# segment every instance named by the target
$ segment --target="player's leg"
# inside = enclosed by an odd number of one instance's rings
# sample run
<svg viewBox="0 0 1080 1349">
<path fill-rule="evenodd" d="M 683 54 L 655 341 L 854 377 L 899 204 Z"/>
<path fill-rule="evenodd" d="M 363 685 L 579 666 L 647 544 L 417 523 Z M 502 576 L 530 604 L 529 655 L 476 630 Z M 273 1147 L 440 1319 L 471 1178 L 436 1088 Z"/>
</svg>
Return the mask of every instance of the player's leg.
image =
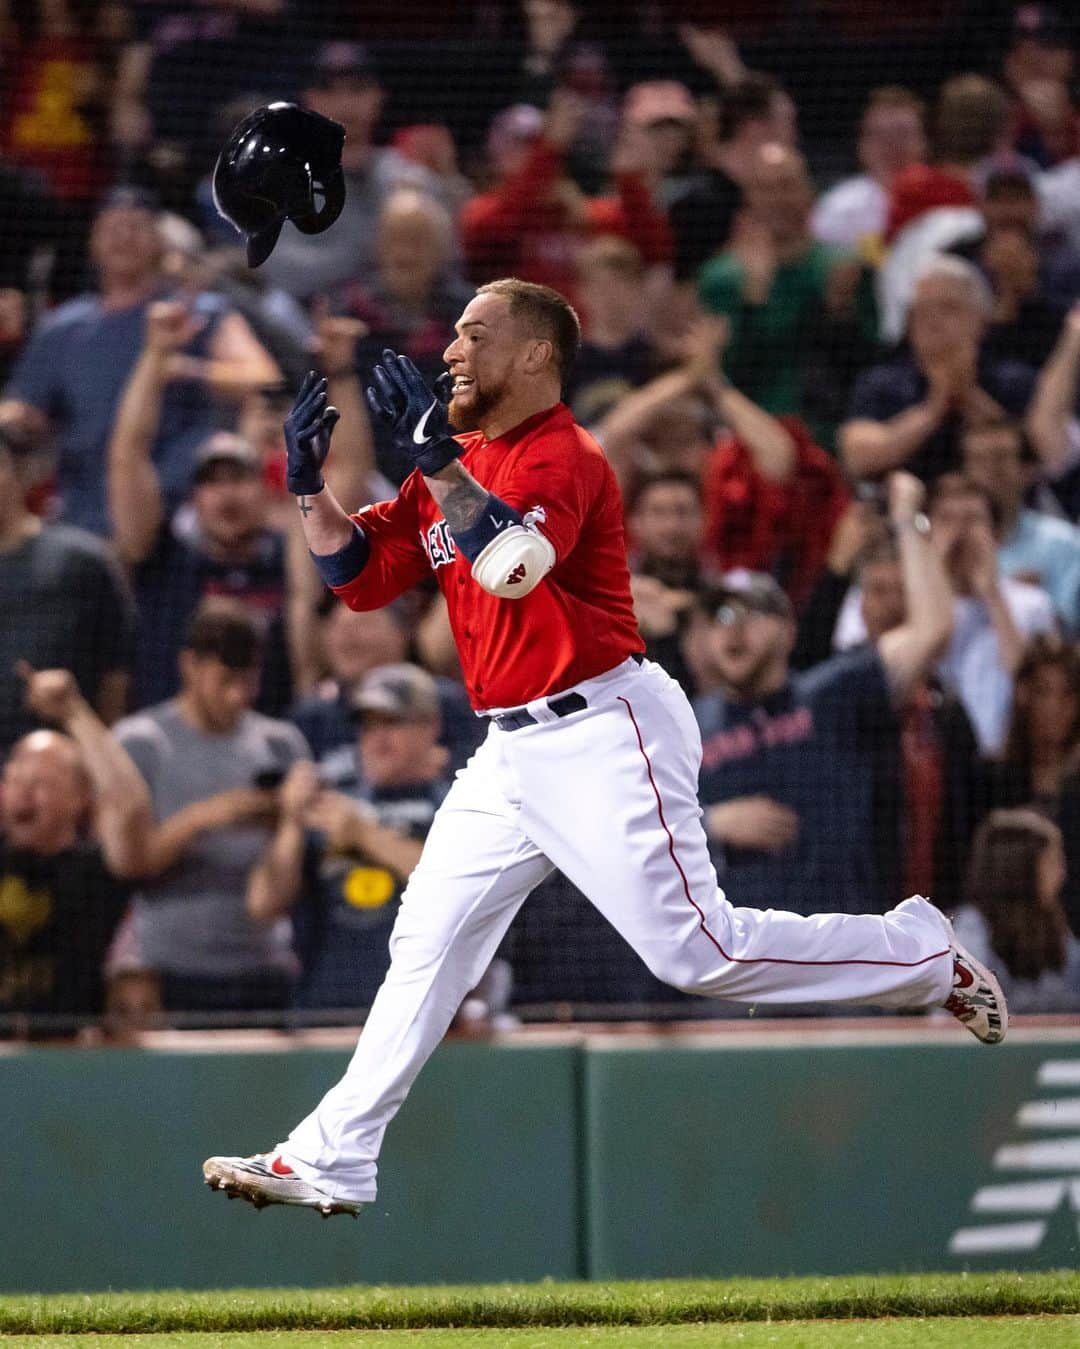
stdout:
<svg viewBox="0 0 1080 1349">
<path fill-rule="evenodd" d="M 735 908 L 724 898 L 711 863 L 696 793 L 701 743 L 691 709 L 680 689 L 658 667 L 647 664 L 589 690 L 589 708 L 558 724 L 510 732 L 521 775 L 528 774 L 531 789 L 522 811 L 522 825 L 541 848 L 610 920 L 658 977 L 686 991 L 736 1000 L 775 1003 L 830 1001 L 900 1007 L 929 1006 L 945 1002 L 953 971 L 948 920 L 930 903 L 916 897 L 883 916 L 828 914 L 806 917 L 780 911 Z"/>
<path fill-rule="evenodd" d="M 551 871 L 551 865 L 517 825 L 515 805 L 508 798 L 499 742 L 492 734 L 456 780 L 434 821 L 419 863 L 406 888 L 391 938 L 391 967 L 374 1002 L 346 1074 L 269 1157 L 278 1157 L 278 1174 L 283 1166 L 331 1200 L 368 1202 L 375 1197 L 376 1161 L 384 1132 L 423 1065 L 442 1038 L 466 994 L 482 977 L 522 900 Z"/>
</svg>

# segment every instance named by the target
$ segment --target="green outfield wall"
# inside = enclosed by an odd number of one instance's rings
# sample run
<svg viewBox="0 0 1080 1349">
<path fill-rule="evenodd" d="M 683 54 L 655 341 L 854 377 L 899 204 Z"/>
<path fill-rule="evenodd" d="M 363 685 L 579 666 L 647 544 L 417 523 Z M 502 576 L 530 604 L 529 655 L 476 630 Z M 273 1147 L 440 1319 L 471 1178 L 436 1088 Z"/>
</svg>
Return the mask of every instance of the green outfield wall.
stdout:
<svg viewBox="0 0 1080 1349">
<path fill-rule="evenodd" d="M 214 1151 L 256 1151 L 277 1141 L 344 1069 L 345 1052 L 313 1048 L 227 1051 L 25 1048 L 0 1055 L 0 1114 L 7 1166 L 0 1216 L 0 1291 L 374 1282 L 417 1283 L 553 1278 L 869 1272 L 899 1270 L 1063 1267 L 1080 1264 L 1080 1031 L 1020 1032 L 992 1051 L 948 1035 L 834 1033 L 639 1037 L 585 1036 L 556 1045 L 447 1043 L 434 1057 L 386 1139 L 379 1201 L 356 1221 L 226 1202 L 201 1186 L 200 1161 Z"/>
</svg>

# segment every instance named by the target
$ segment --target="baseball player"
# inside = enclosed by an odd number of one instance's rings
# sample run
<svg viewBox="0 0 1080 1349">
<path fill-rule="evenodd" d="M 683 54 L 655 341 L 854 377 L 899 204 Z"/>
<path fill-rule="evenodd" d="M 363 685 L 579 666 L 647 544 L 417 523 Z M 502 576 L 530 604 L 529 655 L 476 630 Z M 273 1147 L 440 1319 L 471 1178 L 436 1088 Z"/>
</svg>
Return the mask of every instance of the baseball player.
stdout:
<svg viewBox="0 0 1080 1349">
<path fill-rule="evenodd" d="M 644 658 L 631 601 L 619 492 L 604 454 L 559 399 L 580 336 L 576 314 L 559 293 L 508 278 L 480 287 L 458 321 L 437 396 L 407 359 L 386 351 L 367 398 L 416 468 L 395 498 L 348 516 L 323 483 L 322 471 L 337 414 L 326 402 L 326 382 L 309 376 L 286 423 L 289 479 L 318 571 L 353 609 L 379 608 L 432 571 L 446 599 L 471 701 L 490 726 L 440 808 L 405 893 L 391 939 L 391 965 L 344 1076 L 278 1147 L 253 1157 L 213 1157 L 203 1165 L 208 1184 L 257 1204 L 283 1203 L 352 1214 L 375 1198 L 377 1160 L 384 1131 L 469 990 L 478 982 L 525 896 L 556 866 L 587 895 L 661 980 L 701 995 L 771 1004 L 830 1001 L 902 1008 L 948 1007 L 983 1043 L 1002 1041 L 1008 1027 L 1006 1005 L 995 976 L 955 944 L 948 919 L 926 899 L 913 896 L 885 915 L 796 914 L 733 907 L 721 892 L 709 855 L 696 792 L 702 741 L 681 687 Z"/>
</svg>

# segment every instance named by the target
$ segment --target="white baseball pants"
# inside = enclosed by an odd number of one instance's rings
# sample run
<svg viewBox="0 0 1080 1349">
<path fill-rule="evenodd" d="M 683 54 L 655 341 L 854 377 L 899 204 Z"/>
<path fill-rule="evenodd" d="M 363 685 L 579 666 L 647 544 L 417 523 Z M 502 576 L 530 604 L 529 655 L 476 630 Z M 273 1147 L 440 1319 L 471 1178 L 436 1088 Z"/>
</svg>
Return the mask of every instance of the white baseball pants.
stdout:
<svg viewBox="0 0 1080 1349">
<path fill-rule="evenodd" d="M 922 897 L 909 898 L 885 916 L 833 914 L 811 916 L 733 907 L 724 897 L 711 862 L 696 795 L 702 743 L 692 711 L 680 687 L 656 664 L 630 661 L 576 687 L 589 706 L 560 720 L 541 699 L 527 706 L 538 722 L 509 732 L 492 726 L 482 746 L 457 777 L 437 816 L 403 898 L 390 942 L 392 961 L 345 1075 L 276 1150 L 304 1177 L 336 1197 L 370 1202 L 376 1192 L 376 1162 L 384 1131 L 469 990 L 479 981 L 524 898 L 555 866 L 564 872 L 628 941 L 656 976 L 684 991 L 749 1002 L 792 1003 L 829 1001 L 915 1008 L 943 1003 L 951 988 L 950 930 L 942 913 Z"/>
</svg>

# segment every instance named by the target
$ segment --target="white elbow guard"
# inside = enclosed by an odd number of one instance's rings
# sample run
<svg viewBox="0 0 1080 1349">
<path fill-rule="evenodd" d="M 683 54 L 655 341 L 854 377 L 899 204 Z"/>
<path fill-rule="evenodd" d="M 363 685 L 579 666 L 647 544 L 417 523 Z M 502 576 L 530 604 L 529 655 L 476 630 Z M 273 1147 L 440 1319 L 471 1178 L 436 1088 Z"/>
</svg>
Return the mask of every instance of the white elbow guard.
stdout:
<svg viewBox="0 0 1080 1349">
<path fill-rule="evenodd" d="M 518 598 L 528 594 L 556 563 L 555 548 L 543 535 L 523 525 L 514 524 L 500 532 L 485 546 L 472 563 L 472 575 L 481 587 L 497 597 Z"/>
</svg>

